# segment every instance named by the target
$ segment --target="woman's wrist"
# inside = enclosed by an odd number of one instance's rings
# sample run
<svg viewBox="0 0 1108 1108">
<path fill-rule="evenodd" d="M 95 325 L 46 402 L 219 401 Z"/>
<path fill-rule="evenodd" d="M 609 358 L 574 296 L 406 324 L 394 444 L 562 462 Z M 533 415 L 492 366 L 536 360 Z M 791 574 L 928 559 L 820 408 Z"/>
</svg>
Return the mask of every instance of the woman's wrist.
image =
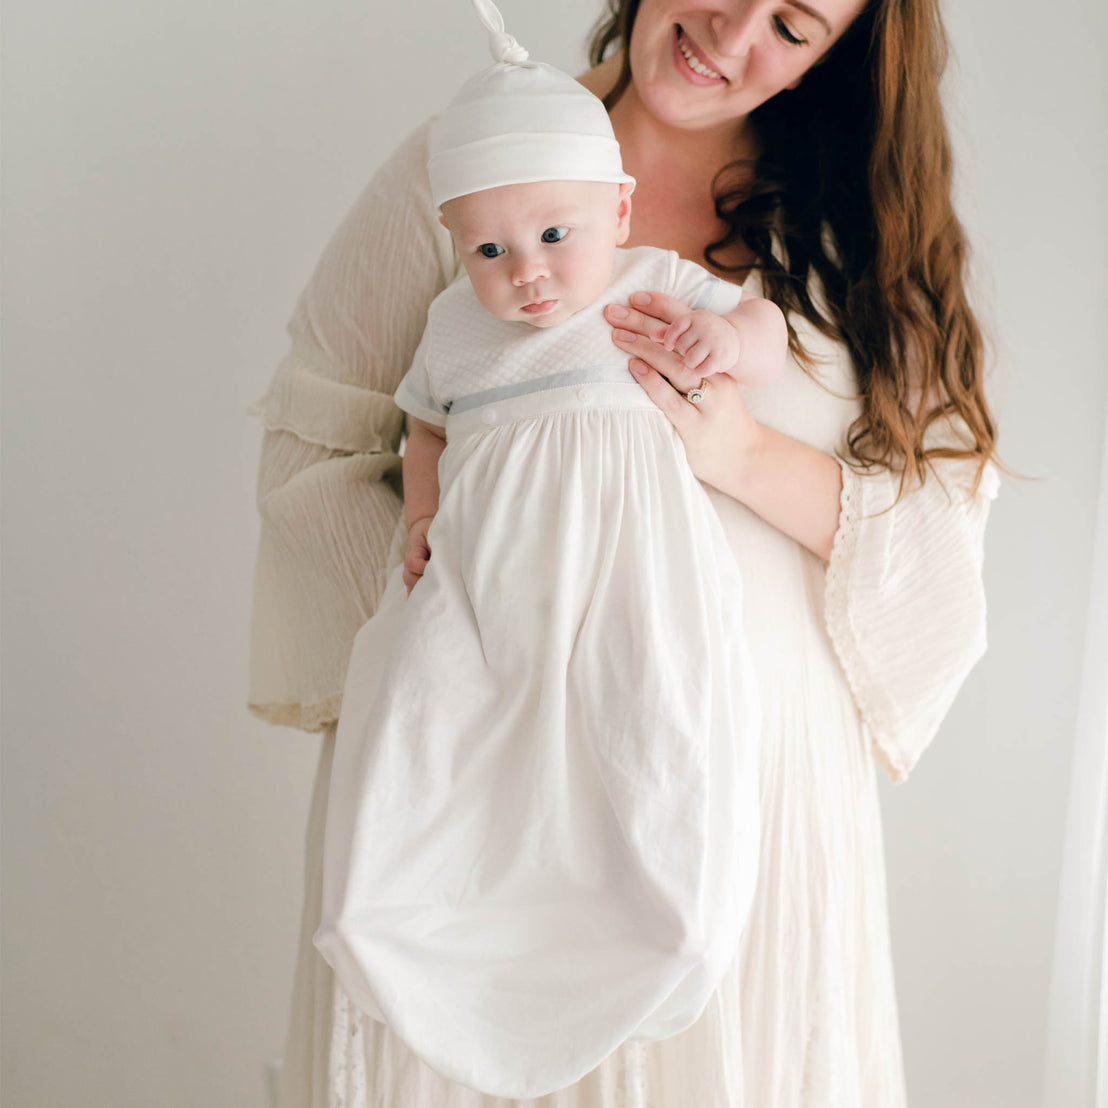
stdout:
<svg viewBox="0 0 1108 1108">
<path fill-rule="evenodd" d="M 840 462 L 832 455 L 752 419 L 732 454 L 731 461 L 719 483 L 708 481 L 825 561 L 829 559 L 839 519 L 842 478 Z"/>
<path fill-rule="evenodd" d="M 747 490 L 751 489 L 765 463 L 765 452 L 767 430 L 765 426 L 747 414 L 745 430 L 739 435 L 732 470 L 732 481 L 736 488 L 735 498 L 742 500 Z"/>
<path fill-rule="evenodd" d="M 766 428 L 744 411 L 742 420 L 732 440 L 731 447 L 718 470 L 702 477 L 707 483 L 742 503 L 746 503 L 749 495 L 756 485 L 760 469 L 764 465 L 765 441 Z"/>
</svg>

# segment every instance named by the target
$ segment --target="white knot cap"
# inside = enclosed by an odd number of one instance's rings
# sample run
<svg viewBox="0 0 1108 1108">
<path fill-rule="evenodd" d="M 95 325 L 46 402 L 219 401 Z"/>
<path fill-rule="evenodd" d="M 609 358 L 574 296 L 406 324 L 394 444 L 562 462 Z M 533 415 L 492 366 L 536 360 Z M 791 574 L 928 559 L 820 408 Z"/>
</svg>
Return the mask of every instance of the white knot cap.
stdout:
<svg viewBox="0 0 1108 1108">
<path fill-rule="evenodd" d="M 534 65 L 528 62 L 529 52 L 510 34 L 506 32 L 503 17 L 499 10 L 491 0 L 471 0 L 479 18 L 488 31 L 490 49 L 495 62 L 519 65 Z"/>
<path fill-rule="evenodd" d="M 449 199 L 499 186 L 554 180 L 586 181 L 634 185 L 634 179 L 623 172 L 619 147 L 604 105 L 571 76 L 545 63 L 530 61 L 528 53 L 504 28 L 504 20 L 492 0 L 471 0 L 486 30 L 495 63 L 468 80 L 437 120 L 432 131 L 428 169 L 434 204 L 438 208 Z"/>
<path fill-rule="evenodd" d="M 428 170 L 435 207 L 454 197 L 505 185 L 560 180 L 634 184 L 633 178 L 623 172 L 619 146 L 603 103 L 569 75 L 543 62 L 530 62 L 525 66 L 498 63 L 491 65 L 466 82 L 436 122 L 431 135 Z"/>
<path fill-rule="evenodd" d="M 490 49 L 494 58 L 497 62 L 518 65 L 534 65 L 528 62 L 529 52 L 509 33 L 502 31 L 489 31 L 489 38 Z"/>
</svg>

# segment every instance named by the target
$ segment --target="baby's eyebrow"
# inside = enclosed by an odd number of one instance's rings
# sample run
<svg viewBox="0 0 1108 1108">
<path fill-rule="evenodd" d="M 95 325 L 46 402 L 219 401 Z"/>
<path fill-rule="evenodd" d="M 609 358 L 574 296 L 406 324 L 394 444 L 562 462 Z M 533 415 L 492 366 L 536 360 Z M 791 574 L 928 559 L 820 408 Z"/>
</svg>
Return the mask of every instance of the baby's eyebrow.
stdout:
<svg viewBox="0 0 1108 1108">
<path fill-rule="evenodd" d="M 496 242 L 497 239 L 495 235 L 484 234 L 480 232 L 460 232 L 455 235 L 464 245 L 481 245 L 490 242 Z"/>
<path fill-rule="evenodd" d="M 520 221 L 521 224 L 529 224 L 542 229 L 557 225 L 571 224 L 580 217 L 580 209 L 576 207 L 567 207 L 562 209 L 553 209 Z M 494 233 L 483 232 L 479 229 L 460 228 L 455 234 L 457 239 L 465 245 L 480 245 L 490 242 L 498 243 L 501 239 Z"/>
</svg>

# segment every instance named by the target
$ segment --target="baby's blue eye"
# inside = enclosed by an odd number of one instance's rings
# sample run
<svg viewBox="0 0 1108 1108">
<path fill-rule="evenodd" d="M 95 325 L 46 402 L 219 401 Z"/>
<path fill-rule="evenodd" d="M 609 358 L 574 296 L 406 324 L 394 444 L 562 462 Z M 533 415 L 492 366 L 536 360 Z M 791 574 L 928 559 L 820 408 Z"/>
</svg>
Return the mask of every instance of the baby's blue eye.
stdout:
<svg viewBox="0 0 1108 1108">
<path fill-rule="evenodd" d="M 504 248 L 494 243 L 486 243 L 479 246 L 479 251 L 484 257 L 491 258 L 495 258 L 504 252 Z"/>
<path fill-rule="evenodd" d="M 568 233 L 568 228 L 562 227 L 552 227 L 545 229 L 541 236 L 541 241 L 545 243 L 555 243 L 561 241 Z"/>
</svg>

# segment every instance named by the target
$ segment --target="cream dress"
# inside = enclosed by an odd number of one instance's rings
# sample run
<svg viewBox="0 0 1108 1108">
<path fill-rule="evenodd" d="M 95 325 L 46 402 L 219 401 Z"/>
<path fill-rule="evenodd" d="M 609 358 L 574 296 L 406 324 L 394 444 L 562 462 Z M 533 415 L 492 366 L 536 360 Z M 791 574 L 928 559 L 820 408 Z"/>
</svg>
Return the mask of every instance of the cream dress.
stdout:
<svg viewBox="0 0 1108 1108">
<path fill-rule="evenodd" d="M 367 1018 L 342 994 L 311 940 L 319 921 L 322 836 L 337 714 L 351 642 L 372 611 L 403 549 L 398 450 L 404 419 L 391 398 L 419 343 L 429 303 L 459 271 L 449 237 L 436 219 L 426 178 L 427 126 L 422 126 L 384 164 L 329 244 L 291 322 L 292 346 L 260 406 L 266 427 L 258 491 L 262 528 L 256 573 L 251 708 L 264 719 L 324 734 L 307 835 L 305 902 L 279 1102 L 282 1108 L 491 1108 L 510 1104 L 574 1108 L 902 1108 L 905 1096 L 890 945 L 876 767 L 902 782 L 932 738 L 969 669 L 985 649 L 985 611 L 981 580 L 982 535 L 997 476 L 989 468 L 975 490 L 973 467 L 954 462 L 896 503 L 897 478 L 884 472 L 858 474 L 844 464 L 841 519 L 829 566 L 723 494 L 710 494 L 745 581 L 744 619 L 762 704 L 760 870 L 738 954 L 700 1019 L 686 1031 L 655 1044 L 622 1046 L 576 1084 L 535 1101 L 498 1101 L 446 1081 L 413 1056 L 382 1024 Z M 755 418 L 828 452 L 840 451 L 859 406 L 846 353 L 798 320 L 802 341 L 819 359 L 812 375 L 791 362 L 776 382 L 747 394 Z"/>
</svg>

